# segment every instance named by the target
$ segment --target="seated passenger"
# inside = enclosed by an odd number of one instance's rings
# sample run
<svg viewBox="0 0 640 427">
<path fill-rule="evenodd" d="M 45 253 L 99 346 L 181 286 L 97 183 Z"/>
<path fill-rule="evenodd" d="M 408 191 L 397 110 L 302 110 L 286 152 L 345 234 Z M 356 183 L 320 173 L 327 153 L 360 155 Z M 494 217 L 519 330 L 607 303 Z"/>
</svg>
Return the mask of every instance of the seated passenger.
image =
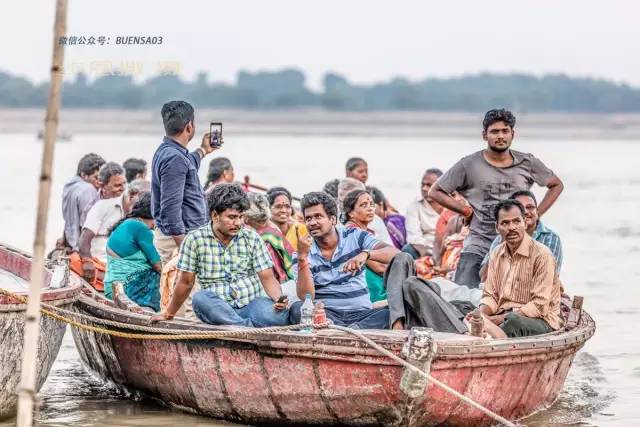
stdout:
<svg viewBox="0 0 640 427">
<path fill-rule="evenodd" d="M 338 199 L 338 188 L 340 181 L 339 179 L 333 179 L 324 184 L 322 192 L 323 191 L 330 195 L 336 200 Z"/>
<path fill-rule="evenodd" d="M 510 199 L 499 203 L 495 208 L 496 230 L 503 240 L 490 255 L 487 276 L 484 286 L 482 302 L 480 308 L 481 312 L 497 325 L 510 337 L 517 337 L 543 334 L 559 329 L 562 325 L 560 310 L 561 284 L 556 273 L 556 262 L 548 247 L 534 240 L 526 233 L 525 222 L 525 209 L 519 201 Z"/>
<path fill-rule="evenodd" d="M 433 255 L 436 227 L 442 210 L 441 206 L 431 199 L 428 195 L 429 190 L 443 173 L 438 169 L 433 168 L 425 171 L 421 183 L 421 196 L 409 205 L 407 209 L 406 218 L 407 245 L 402 250 L 410 254 L 415 259 L 429 255 Z"/>
<path fill-rule="evenodd" d="M 269 205 L 269 201 L 265 195 L 257 193 L 247 193 L 250 205 L 249 208 L 244 214 L 245 224 L 254 229 L 261 237 L 267 248 L 273 263 L 273 273 L 280 284 L 294 279 L 292 267 L 292 257 L 294 250 L 288 241 L 282 233 L 270 220 L 271 211 Z"/>
<path fill-rule="evenodd" d="M 270 219 L 277 227 L 285 237 L 294 250 L 297 250 L 297 235 L 306 236 L 308 233 L 304 224 L 297 221 L 293 215 L 292 200 L 291 193 L 286 189 L 282 187 L 273 187 L 266 193 L 271 211 Z"/>
<path fill-rule="evenodd" d="M 302 299 L 309 293 L 315 298 L 323 301 L 328 319 L 339 325 L 363 329 L 388 329 L 397 316 L 397 307 L 391 303 L 391 296 L 397 298 L 400 283 L 410 274 L 413 267 L 413 261 L 407 254 L 399 253 L 397 249 L 379 241 L 371 234 L 361 229 L 337 227 L 337 207 L 333 198 L 324 192 L 312 192 L 304 196 L 301 202 L 301 207 L 310 236 L 300 239 L 298 251 L 294 256 L 294 268 L 297 278 L 297 294 Z M 364 265 L 370 260 L 389 265 L 385 277 L 385 284 L 390 297 L 389 307 L 373 308 L 365 280 Z M 300 323 L 301 300 L 291 305 L 291 323 Z"/>
<path fill-rule="evenodd" d="M 145 180 L 147 175 L 147 162 L 143 159 L 130 158 L 126 160 L 123 164 L 123 168 L 125 169 L 125 174 L 127 183 L 131 183 L 133 181 L 138 179 Z"/>
<path fill-rule="evenodd" d="M 112 282 L 121 282 L 128 298 L 142 307 L 148 307 L 156 311 L 160 311 L 160 301 L 159 282 L 162 265 L 159 255 L 153 244 L 153 234 L 151 230 L 155 227 L 155 222 L 151 213 L 151 192 L 144 192 L 133 207 L 129 214 L 113 226 L 106 245 L 107 267 L 104 283 L 104 293 L 107 298 L 112 298 Z"/>
<path fill-rule="evenodd" d="M 510 199 L 518 200 L 525 208 L 525 223 L 527 234 L 550 249 L 556 261 L 556 272 L 559 276 L 562 264 L 562 246 L 561 241 L 557 233 L 545 226 L 538 217 L 537 202 L 535 196 L 532 192 L 524 190 L 525 191 L 518 191 L 511 195 Z M 502 241 L 502 237 L 498 234 L 492 243 L 488 253 L 483 260 L 480 272 L 480 276 L 483 283 L 486 279 L 487 267 L 489 260 L 489 255 Z"/>
<path fill-rule="evenodd" d="M 343 203 L 346 196 L 354 190 L 366 190 L 366 186 L 361 182 L 354 178 L 349 177 L 340 181 L 338 188 L 338 194 L 337 205 L 339 209 L 342 209 Z M 381 218 L 375 215 L 368 227 L 375 232 L 377 240 L 389 245 L 393 246 L 393 242 L 384 222 Z"/>
<path fill-rule="evenodd" d="M 344 198 L 341 217 L 341 221 L 346 228 L 356 228 L 370 233 L 375 237 L 376 233 L 368 227 L 375 215 L 375 205 L 371 196 L 366 190 L 354 190 Z M 369 259 L 365 265 L 365 278 L 369 292 L 369 295 L 372 303 L 376 303 L 387 299 L 386 291 L 384 285 L 383 276 L 388 266 L 388 263 L 379 262 Z"/>
<path fill-rule="evenodd" d="M 210 161 L 207 176 L 207 180 L 204 186 L 204 190 L 207 194 L 217 185 L 221 183 L 233 183 L 235 178 L 234 169 L 229 159 L 225 157 L 216 157 Z"/>
<path fill-rule="evenodd" d="M 192 304 L 196 316 L 204 322 L 217 325 L 237 325 L 253 327 L 280 326 L 288 324 L 289 314 L 286 301 L 277 302 L 282 294 L 280 286 L 273 273 L 273 264 L 266 248 L 258 233 L 243 224 L 243 214 L 249 207 L 249 200 L 240 185 L 223 183 L 215 186 L 208 196 L 209 214 L 211 222 L 188 233 L 180 248 L 177 281 L 169 307 L 160 314 L 152 317 L 152 321 L 172 319 L 190 294 L 197 276 L 201 289 L 193 295 Z"/>
<path fill-rule="evenodd" d="M 400 215 L 389 207 L 388 202 L 382 191 L 375 187 L 370 186 L 368 189 L 372 197 L 375 204 L 375 214 L 382 219 L 388 231 L 394 246 L 399 249 L 402 249 L 406 243 L 406 237 L 405 216 Z"/>
<path fill-rule="evenodd" d="M 103 282 L 106 263 L 106 244 L 111 227 L 128 213 L 132 205 L 132 196 L 137 197 L 135 192 L 125 192 L 126 186 L 126 180 L 123 167 L 113 162 L 109 162 L 102 166 L 99 172 L 99 179 L 101 183 L 101 200 L 96 201 L 87 211 L 78 243 L 79 251 L 70 258 L 70 266 L 72 270 L 81 275 L 97 290 L 102 291 L 104 286 Z"/>
</svg>

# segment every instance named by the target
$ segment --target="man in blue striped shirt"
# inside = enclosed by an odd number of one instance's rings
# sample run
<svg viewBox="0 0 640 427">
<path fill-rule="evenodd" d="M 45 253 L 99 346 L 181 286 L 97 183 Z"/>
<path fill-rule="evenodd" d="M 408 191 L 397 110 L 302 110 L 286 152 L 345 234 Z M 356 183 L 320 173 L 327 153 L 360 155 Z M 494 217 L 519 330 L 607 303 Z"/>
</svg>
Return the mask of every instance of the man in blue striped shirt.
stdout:
<svg viewBox="0 0 640 427">
<path fill-rule="evenodd" d="M 537 201 L 533 193 L 523 189 L 512 194 L 509 198 L 519 201 L 525 207 L 525 222 L 527 233 L 536 241 L 543 244 L 549 248 L 556 262 L 556 273 L 559 275 L 561 269 L 563 257 L 561 240 L 557 233 L 545 226 L 539 219 L 537 208 Z M 488 252 L 483 259 L 480 272 L 480 276 L 483 282 L 486 280 L 488 262 L 490 253 L 503 241 L 499 233 L 492 243 Z"/>
<path fill-rule="evenodd" d="M 314 192 L 305 195 L 300 203 L 309 235 L 304 237 L 299 236 L 298 251 L 294 258 L 294 272 L 296 276 L 298 297 L 304 300 L 307 293 L 323 301 L 328 318 L 336 324 L 361 329 L 389 329 L 391 309 L 391 320 L 395 319 L 391 295 L 389 295 L 390 307 L 373 308 L 365 279 L 364 265 L 367 261 L 371 260 L 389 264 L 395 256 L 409 258 L 410 266 L 413 262 L 408 255 L 401 253 L 394 247 L 378 241 L 372 234 L 360 229 L 348 229 L 337 226 L 337 208 L 334 199 L 324 192 Z M 385 277 L 386 282 L 400 284 L 407 274 L 402 262 L 396 262 L 393 271 L 388 271 Z M 291 308 L 291 323 L 300 323 L 300 301 L 293 304 Z M 393 289 L 402 289 L 399 285 Z"/>
</svg>

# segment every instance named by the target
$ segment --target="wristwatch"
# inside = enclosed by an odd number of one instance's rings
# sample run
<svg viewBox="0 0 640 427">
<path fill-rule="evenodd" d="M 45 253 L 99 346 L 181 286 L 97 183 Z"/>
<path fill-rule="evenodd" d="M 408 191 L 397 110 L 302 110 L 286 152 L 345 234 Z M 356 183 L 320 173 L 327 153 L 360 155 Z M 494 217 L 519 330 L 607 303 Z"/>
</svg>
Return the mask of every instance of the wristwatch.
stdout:
<svg viewBox="0 0 640 427">
<path fill-rule="evenodd" d="M 370 258 L 371 254 L 371 250 L 367 249 L 363 249 L 365 250 L 362 250 L 362 252 L 367 254 L 367 257 L 365 261 L 366 263 Z"/>
</svg>

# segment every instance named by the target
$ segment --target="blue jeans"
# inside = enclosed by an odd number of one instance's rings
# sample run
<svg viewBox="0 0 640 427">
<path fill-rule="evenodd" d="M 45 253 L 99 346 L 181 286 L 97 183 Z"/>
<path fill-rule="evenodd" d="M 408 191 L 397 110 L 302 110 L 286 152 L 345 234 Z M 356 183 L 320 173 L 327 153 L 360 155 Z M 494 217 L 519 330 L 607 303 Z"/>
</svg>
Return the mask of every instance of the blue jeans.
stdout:
<svg viewBox="0 0 640 427">
<path fill-rule="evenodd" d="M 352 310 L 338 310 L 325 308 L 326 315 L 334 324 L 355 329 L 389 329 L 389 310 L 386 306 L 382 308 L 369 309 L 350 311 Z M 299 324 L 301 319 L 301 313 L 300 311 L 303 301 L 299 301 L 291 305 L 290 310 L 290 324 Z"/>
<path fill-rule="evenodd" d="M 258 297 L 242 308 L 235 308 L 212 292 L 205 290 L 199 290 L 193 296 L 192 301 L 193 311 L 200 320 L 206 323 L 217 325 L 235 325 L 253 327 L 283 326 L 289 324 L 289 310 L 277 311 L 273 308 L 274 303 L 270 298 L 264 297 Z"/>
</svg>

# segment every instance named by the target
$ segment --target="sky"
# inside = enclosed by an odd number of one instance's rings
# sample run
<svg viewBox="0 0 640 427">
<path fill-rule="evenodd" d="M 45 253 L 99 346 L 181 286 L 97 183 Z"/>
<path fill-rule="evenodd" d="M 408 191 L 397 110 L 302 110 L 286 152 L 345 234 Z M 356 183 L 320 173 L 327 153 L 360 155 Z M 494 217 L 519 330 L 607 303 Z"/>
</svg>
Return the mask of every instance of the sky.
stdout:
<svg viewBox="0 0 640 427">
<path fill-rule="evenodd" d="M 238 70 L 259 71 L 294 67 L 306 73 L 308 87 L 320 89 L 323 75 L 330 71 L 345 75 L 350 82 L 364 84 L 402 77 L 412 80 L 487 72 L 519 72 L 532 74 L 563 73 L 573 76 L 601 78 L 640 87 L 640 2 L 629 0 L 594 1 L 590 0 L 448 1 L 273 0 L 269 1 L 218 0 L 69 0 L 67 36 L 104 36 L 112 40 L 107 46 L 67 46 L 65 53 L 65 78 L 71 78 L 76 71 L 85 71 L 92 79 L 110 70 L 123 69 L 140 81 L 167 69 L 191 81 L 199 71 L 205 71 L 210 81 L 234 82 Z M 47 79 L 51 60 L 55 0 L 3 0 L 0 31 L 0 70 L 41 82 Z M 116 37 L 131 35 L 163 37 L 161 46 L 124 46 L 115 44 Z"/>
</svg>

